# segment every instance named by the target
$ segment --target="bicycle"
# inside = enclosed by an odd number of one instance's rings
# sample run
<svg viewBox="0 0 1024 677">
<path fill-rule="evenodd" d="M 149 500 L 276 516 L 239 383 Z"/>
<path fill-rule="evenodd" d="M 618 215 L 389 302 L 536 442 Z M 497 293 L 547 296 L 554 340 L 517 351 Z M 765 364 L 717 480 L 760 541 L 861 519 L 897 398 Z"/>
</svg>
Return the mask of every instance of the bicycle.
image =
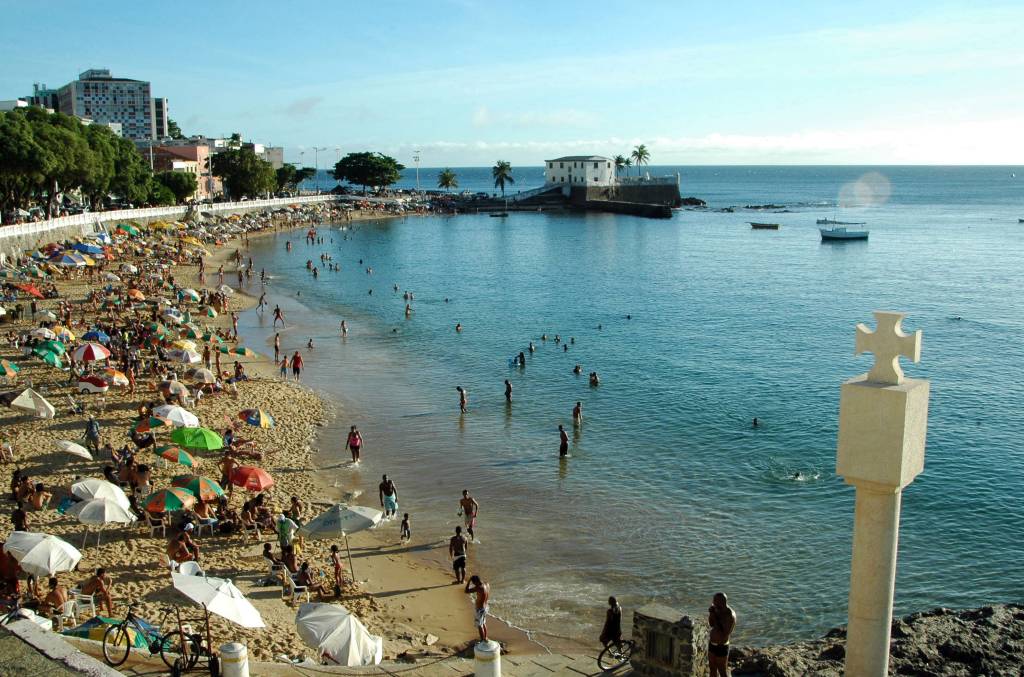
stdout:
<svg viewBox="0 0 1024 677">
<path fill-rule="evenodd" d="M 201 633 L 185 632 L 181 623 L 180 612 L 176 607 L 161 607 L 162 617 L 156 629 L 143 621 L 133 611 L 138 603 L 131 603 L 128 607 L 125 619 L 118 623 L 107 628 L 102 641 L 102 651 L 105 661 L 114 668 L 126 662 L 133 644 L 129 630 L 133 630 L 144 638 L 150 655 L 160 654 L 162 660 L 169 669 L 185 672 L 195 667 L 200 656 L 206 653 Z M 165 634 L 161 629 L 171 613 L 175 613 L 177 618 L 177 629 L 172 629 Z"/>
<path fill-rule="evenodd" d="M 629 663 L 636 644 L 634 640 L 619 640 L 621 641 L 611 642 L 606 645 L 599 655 L 597 661 L 600 669 L 604 672 L 611 672 Z"/>
</svg>

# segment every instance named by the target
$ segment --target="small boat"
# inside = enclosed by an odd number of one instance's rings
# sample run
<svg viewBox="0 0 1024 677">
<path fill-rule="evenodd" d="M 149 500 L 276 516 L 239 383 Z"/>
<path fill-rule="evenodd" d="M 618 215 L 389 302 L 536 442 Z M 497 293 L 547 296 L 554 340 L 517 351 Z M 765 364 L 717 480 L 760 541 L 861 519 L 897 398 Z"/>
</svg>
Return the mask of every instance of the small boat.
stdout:
<svg viewBox="0 0 1024 677">
<path fill-rule="evenodd" d="M 1024 223 L 1024 218 L 1019 218 L 1018 221 L 1020 223 Z"/>
<path fill-rule="evenodd" d="M 867 225 L 863 222 L 844 222 L 832 219 L 825 218 L 823 219 L 817 219 L 816 224 L 819 225 L 834 225 L 838 226 L 859 225 Z"/>
<path fill-rule="evenodd" d="M 752 229 L 773 230 L 779 230 L 779 223 L 771 223 L 749 222 L 752 228 Z"/>
<path fill-rule="evenodd" d="M 848 230 L 844 227 L 835 227 L 833 228 L 823 228 L 819 229 L 822 241 L 868 240 L 869 231 L 864 230 L 860 231 Z"/>
</svg>

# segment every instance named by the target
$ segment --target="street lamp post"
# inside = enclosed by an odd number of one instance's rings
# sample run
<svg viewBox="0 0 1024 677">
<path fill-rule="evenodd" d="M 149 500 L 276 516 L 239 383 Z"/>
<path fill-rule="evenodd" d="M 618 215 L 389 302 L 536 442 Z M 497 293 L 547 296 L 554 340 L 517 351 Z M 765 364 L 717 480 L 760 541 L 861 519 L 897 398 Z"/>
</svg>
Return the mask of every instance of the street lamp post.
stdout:
<svg viewBox="0 0 1024 677">
<path fill-rule="evenodd" d="M 420 191 L 420 178 L 419 173 L 420 155 L 420 151 L 421 150 L 414 150 L 413 160 L 416 166 L 416 188 L 418 194 Z"/>
</svg>

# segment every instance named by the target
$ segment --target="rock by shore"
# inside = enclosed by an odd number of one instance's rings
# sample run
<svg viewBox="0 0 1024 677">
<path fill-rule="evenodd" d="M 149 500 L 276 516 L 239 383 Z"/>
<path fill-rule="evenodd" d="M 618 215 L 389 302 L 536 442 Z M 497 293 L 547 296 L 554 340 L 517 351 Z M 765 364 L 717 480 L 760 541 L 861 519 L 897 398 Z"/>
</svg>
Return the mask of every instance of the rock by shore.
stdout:
<svg viewBox="0 0 1024 677">
<path fill-rule="evenodd" d="M 889 669 L 891 675 L 958 677 L 984 675 L 989 677 L 1018 676 L 1024 673 L 1024 605 L 1000 604 L 962 611 L 939 608 L 930 611 L 912 614 L 893 621 Z M 828 632 L 822 639 L 792 644 L 758 648 L 737 648 L 733 654 L 733 675 L 753 677 L 838 677 L 842 675 L 845 655 L 846 627 L 839 627 Z"/>
</svg>

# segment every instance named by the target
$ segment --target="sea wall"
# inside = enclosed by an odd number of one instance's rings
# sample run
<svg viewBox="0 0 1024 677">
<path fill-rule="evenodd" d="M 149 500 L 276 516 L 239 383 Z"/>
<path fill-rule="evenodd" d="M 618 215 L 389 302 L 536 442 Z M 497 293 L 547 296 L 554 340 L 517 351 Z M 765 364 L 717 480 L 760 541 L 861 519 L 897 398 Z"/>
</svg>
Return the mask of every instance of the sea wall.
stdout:
<svg viewBox="0 0 1024 677">
<path fill-rule="evenodd" d="M 674 183 L 657 182 L 659 183 L 637 183 L 624 185 L 573 187 L 570 192 L 570 203 L 581 206 L 588 202 L 601 201 L 663 205 L 671 207 L 678 207 L 682 201 L 678 185 Z"/>
</svg>

